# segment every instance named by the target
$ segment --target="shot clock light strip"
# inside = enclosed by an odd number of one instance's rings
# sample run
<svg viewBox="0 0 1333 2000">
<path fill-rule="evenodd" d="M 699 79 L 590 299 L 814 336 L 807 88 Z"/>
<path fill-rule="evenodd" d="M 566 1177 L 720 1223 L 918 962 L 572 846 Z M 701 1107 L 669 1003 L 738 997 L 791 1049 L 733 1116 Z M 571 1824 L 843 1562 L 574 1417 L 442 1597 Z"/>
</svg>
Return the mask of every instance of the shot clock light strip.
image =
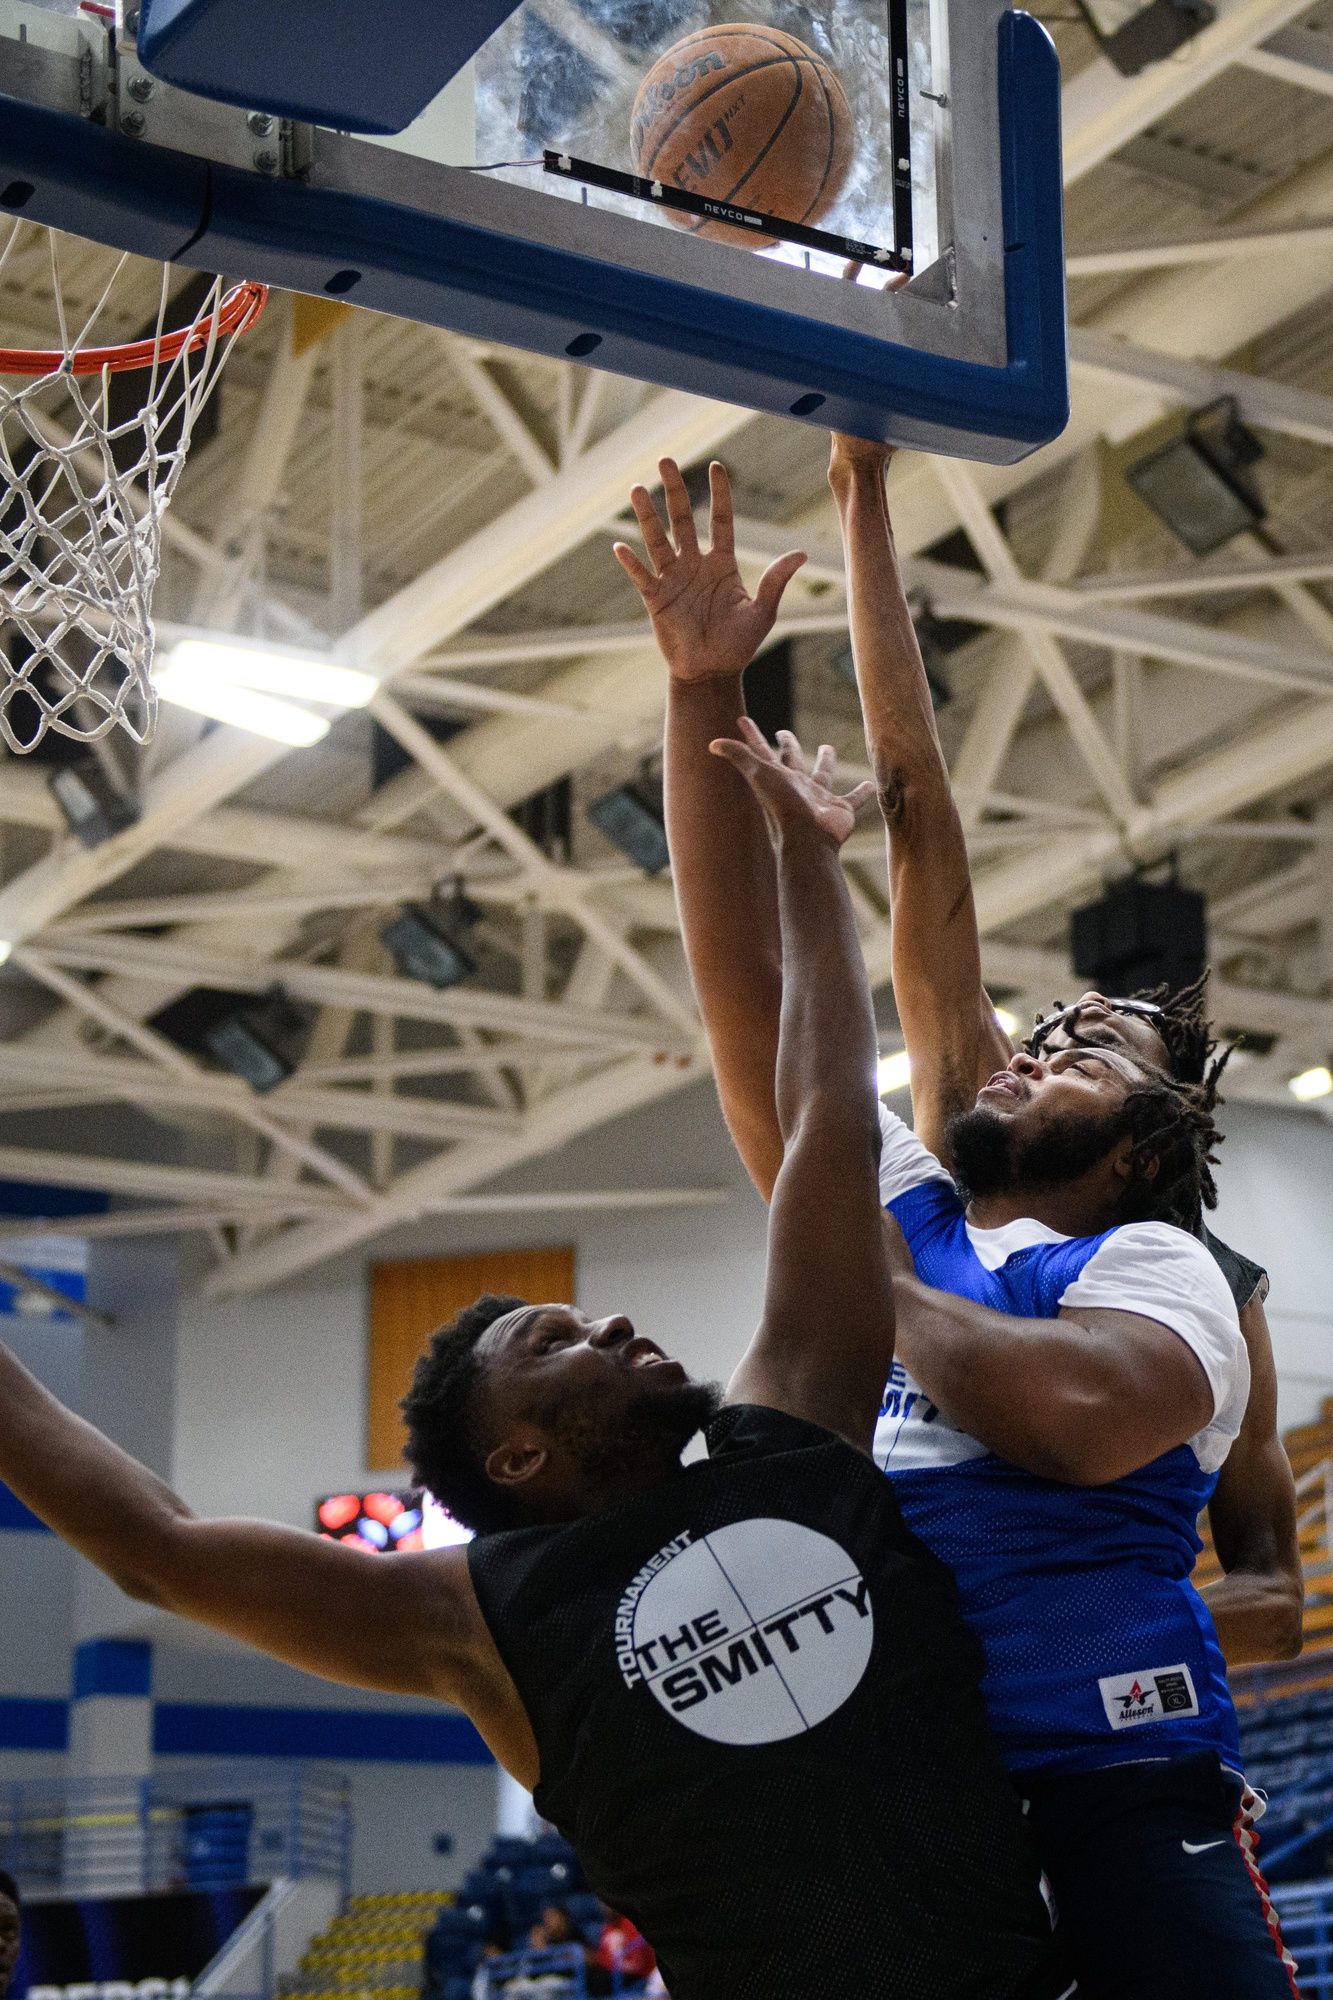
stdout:
<svg viewBox="0 0 1333 2000">
<path fill-rule="evenodd" d="M 172 649 L 154 680 L 161 699 L 292 747 L 309 747 L 327 735 L 331 719 L 294 704 L 305 700 L 341 711 L 367 705 L 379 685 L 373 676 L 336 665 L 317 655 L 203 639 L 184 639 Z"/>
</svg>

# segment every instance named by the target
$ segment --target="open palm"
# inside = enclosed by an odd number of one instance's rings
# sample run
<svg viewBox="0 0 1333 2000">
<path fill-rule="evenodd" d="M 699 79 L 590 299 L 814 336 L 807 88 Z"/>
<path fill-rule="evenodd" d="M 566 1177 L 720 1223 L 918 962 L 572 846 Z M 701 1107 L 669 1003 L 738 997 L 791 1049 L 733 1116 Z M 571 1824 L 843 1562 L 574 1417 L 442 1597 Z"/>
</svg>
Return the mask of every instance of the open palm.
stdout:
<svg viewBox="0 0 1333 2000">
<path fill-rule="evenodd" d="M 641 595 L 668 666 L 677 679 L 694 680 L 741 673 L 773 627 L 786 583 L 807 558 L 795 551 L 769 565 L 752 599 L 746 590 L 735 560 L 732 495 L 726 469 L 716 461 L 710 465 L 710 546 L 701 550 L 685 483 L 674 460 L 660 461 L 669 531 L 645 486 L 635 486 L 630 499 L 642 533 L 649 565 L 624 543 L 617 543 L 613 552 Z"/>
<path fill-rule="evenodd" d="M 822 745 L 812 763 L 807 760 L 796 737 L 789 731 L 779 731 L 777 749 L 771 747 L 750 717 L 741 716 L 737 725 L 740 740 L 719 737 L 710 744 L 710 750 L 733 764 L 749 782 L 775 831 L 803 822 L 812 825 L 839 849 L 853 831 L 857 812 L 876 795 L 873 783 L 866 780 L 845 795 L 833 791 L 835 756 L 830 745 Z"/>
</svg>

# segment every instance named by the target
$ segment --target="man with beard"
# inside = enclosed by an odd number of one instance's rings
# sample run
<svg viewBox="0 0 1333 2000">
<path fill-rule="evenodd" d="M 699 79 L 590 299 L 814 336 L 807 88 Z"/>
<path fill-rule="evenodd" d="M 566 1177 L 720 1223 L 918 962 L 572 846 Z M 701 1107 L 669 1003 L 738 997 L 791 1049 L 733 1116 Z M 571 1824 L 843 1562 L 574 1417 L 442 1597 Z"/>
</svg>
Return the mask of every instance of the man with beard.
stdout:
<svg viewBox="0 0 1333 2000">
<path fill-rule="evenodd" d="M 987 1708 L 1030 1809 L 1079 1964 L 1081 1990 L 1108 2000 L 1242 2000 L 1291 1994 L 1290 1971 L 1259 1875 L 1223 1659 L 1206 1609 L 1188 1581 L 1198 1544 L 1194 1522 L 1241 1427 L 1251 1379 L 1234 1303 L 1217 1265 L 1193 1233 L 1209 1183 L 1216 1069 L 1181 1080 L 1131 1040 L 1070 1017 L 1040 1050 L 998 1058 L 978 1095 L 976 1065 L 987 1034 L 967 871 L 892 762 L 875 765 L 880 799 L 895 840 L 907 824 L 917 847 L 909 894 L 900 864 L 891 869 L 895 946 L 912 942 L 961 979 L 973 967 L 962 1019 L 930 1017 L 924 979 L 914 986 L 924 1057 L 923 1141 L 885 1112 L 881 1191 L 915 1262 L 895 1283 L 899 1356 L 888 1380 L 875 1447 L 913 1529 L 955 1569 L 965 1616 L 987 1646 Z M 642 594 L 670 669 L 666 786 L 676 891 L 727 1120 L 756 1183 L 767 1193 L 775 1161 L 772 1054 L 784 984 L 774 944 L 772 871 L 750 795 L 700 750 L 740 699 L 740 674 L 769 629 L 798 554 L 771 565 L 751 601 L 735 568 L 727 475 L 714 466 L 712 547 L 700 550 L 683 480 L 663 463 L 670 536 L 642 487 L 632 497 L 653 570 L 622 546 L 616 553 Z M 867 501 L 848 567 L 854 644 L 914 645 L 885 527 L 874 547 Z M 894 692 L 910 726 L 935 738 L 924 672 Z M 862 693 L 872 741 L 886 703 L 883 689 Z M 832 753 L 820 751 L 811 782 L 828 775 Z M 803 770 L 798 745 L 786 738 L 783 759 Z M 942 795 L 957 825 L 936 743 Z M 896 978 L 905 1023 L 912 997 Z"/>
<path fill-rule="evenodd" d="M 592 1887 L 654 1946 L 673 2000 L 807 2000 L 864 1993 L 878 2000 L 1069 2000 L 1076 1987 L 1054 1940 L 1031 1838 L 985 1722 L 980 1649 L 961 1621 L 949 1572 L 910 1534 L 869 1453 L 893 1346 L 892 1253 L 879 1204 L 874 1020 L 838 853 L 866 787 L 847 802 L 756 746 L 726 739 L 714 745 L 759 800 L 773 843 L 784 986 L 774 1099 L 786 1150 L 773 1192 L 763 1319 L 725 1394 L 694 1381 L 622 1317 L 594 1320 L 568 1306 L 486 1296 L 433 1336 L 404 1405 L 416 1477 L 478 1534 L 468 1548 L 377 1558 L 269 1523 L 196 1520 L 167 1487 L 63 1407 L 0 1348 L 0 1475 L 29 1507 L 130 1592 L 332 1679 L 455 1702 L 580 1853 Z M 703 1426 L 709 1455 L 685 1467 L 680 1453 Z"/>
</svg>

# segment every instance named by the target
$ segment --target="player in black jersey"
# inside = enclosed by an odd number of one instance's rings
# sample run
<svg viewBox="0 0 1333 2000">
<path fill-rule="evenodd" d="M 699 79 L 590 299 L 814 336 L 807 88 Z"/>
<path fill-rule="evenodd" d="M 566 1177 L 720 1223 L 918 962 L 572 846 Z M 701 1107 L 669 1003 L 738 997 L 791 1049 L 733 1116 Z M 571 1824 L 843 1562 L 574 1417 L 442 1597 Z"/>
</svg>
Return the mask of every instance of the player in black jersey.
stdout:
<svg viewBox="0 0 1333 2000">
<path fill-rule="evenodd" d="M 569 1307 L 485 1299 L 436 1335 L 407 1401 L 412 1458 L 428 1484 L 481 1532 L 468 1549 L 397 1555 L 385 1562 L 272 1523 L 198 1520 L 165 1485 L 63 1407 L 0 1349 L 0 1475 L 40 1517 L 135 1596 L 208 1624 L 327 1678 L 456 1702 L 580 1852 L 593 1887 L 651 1941 L 675 2000 L 1065 2000 L 1075 1992 L 1042 1895 L 1034 1849 L 990 1736 L 979 1694 L 981 1649 L 959 1620 L 951 1574 L 905 1529 L 892 1490 L 868 1456 L 894 1331 L 890 1254 L 879 1203 L 874 1020 L 839 855 L 856 806 L 782 767 L 752 730 L 749 742 L 718 742 L 761 799 L 776 853 L 784 983 L 776 1095 L 787 1151 L 772 1199 L 763 1319 L 725 1395 L 696 1383 L 621 1317 L 594 1321 Z M 703 1423 L 709 1456 L 683 1467 L 681 1450 Z"/>
</svg>

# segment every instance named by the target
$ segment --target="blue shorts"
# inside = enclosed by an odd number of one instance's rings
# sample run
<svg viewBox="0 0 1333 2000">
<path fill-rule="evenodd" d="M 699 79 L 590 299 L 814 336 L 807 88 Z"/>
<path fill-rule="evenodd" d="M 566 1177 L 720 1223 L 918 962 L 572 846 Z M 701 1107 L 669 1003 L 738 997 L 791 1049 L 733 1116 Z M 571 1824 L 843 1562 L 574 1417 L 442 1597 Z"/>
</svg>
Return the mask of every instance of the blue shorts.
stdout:
<svg viewBox="0 0 1333 2000">
<path fill-rule="evenodd" d="M 1016 1774 L 1015 1781 L 1027 1805 L 1079 1979 L 1078 2000 L 1294 2000 L 1301 1999 L 1256 1857 L 1257 1839 L 1242 1803 L 1245 1787 L 1211 1752 L 1058 1776 Z"/>
</svg>

